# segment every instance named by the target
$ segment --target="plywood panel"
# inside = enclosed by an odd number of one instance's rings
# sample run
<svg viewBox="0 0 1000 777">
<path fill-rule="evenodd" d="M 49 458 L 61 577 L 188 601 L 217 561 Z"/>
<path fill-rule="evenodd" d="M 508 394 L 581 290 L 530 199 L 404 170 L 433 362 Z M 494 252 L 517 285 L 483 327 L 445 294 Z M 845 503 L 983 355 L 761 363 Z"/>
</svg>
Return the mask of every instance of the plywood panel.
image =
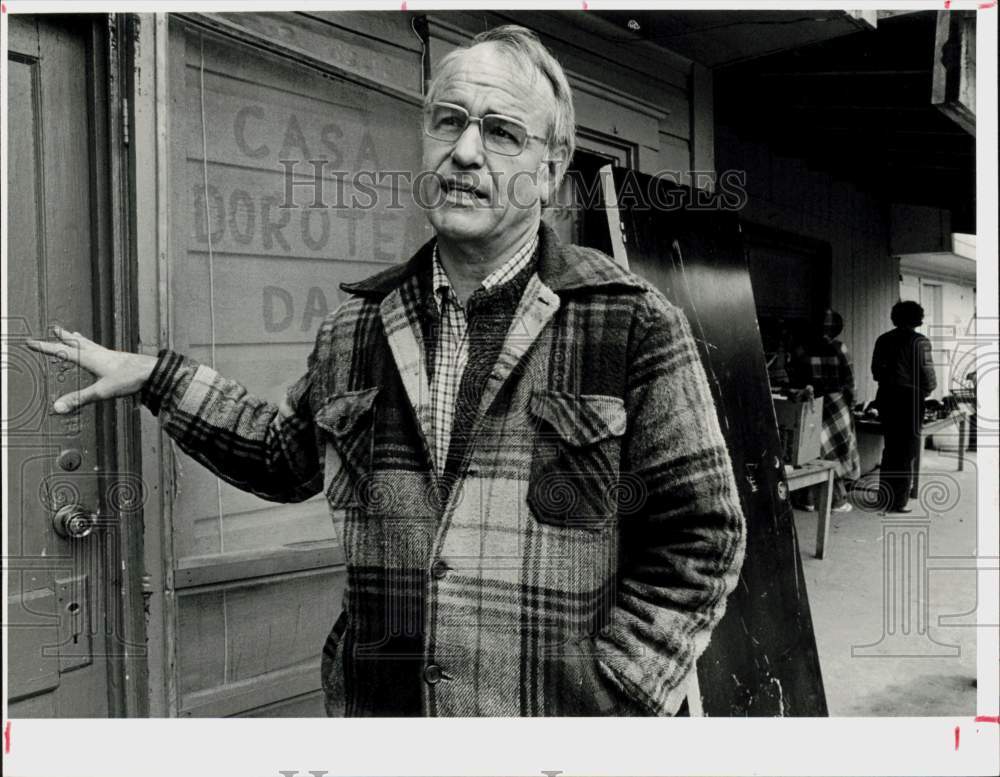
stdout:
<svg viewBox="0 0 1000 777">
<path fill-rule="evenodd" d="M 703 708 L 711 716 L 825 716 L 826 704 L 797 539 L 780 461 L 781 451 L 769 389 L 751 285 L 735 215 L 716 208 L 659 211 L 636 202 L 636 207 L 621 207 L 619 213 L 624 235 L 623 248 L 631 269 L 651 282 L 672 302 L 682 308 L 696 334 L 699 353 L 711 387 L 719 422 L 730 454 L 746 522 L 747 551 L 738 586 L 728 599 L 728 608 L 697 668 Z M 673 187 L 661 181 L 664 202 Z M 615 175 L 615 185 L 621 187 L 625 170 Z"/>
</svg>

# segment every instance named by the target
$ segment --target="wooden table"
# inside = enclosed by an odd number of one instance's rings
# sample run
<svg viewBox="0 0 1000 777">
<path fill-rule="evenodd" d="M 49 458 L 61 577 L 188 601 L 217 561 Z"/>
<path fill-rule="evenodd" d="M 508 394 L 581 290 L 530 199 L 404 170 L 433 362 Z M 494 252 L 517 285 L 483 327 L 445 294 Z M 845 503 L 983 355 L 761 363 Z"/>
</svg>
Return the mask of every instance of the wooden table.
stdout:
<svg viewBox="0 0 1000 777">
<path fill-rule="evenodd" d="M 949 416 L 924 423 L 921 429 L 921 437 L 917 450 L 917 455 L 914 468 L 914 477 L 910 494 L 911 498 L 917 498 L 919 487 L 919 477 L 921 462 L 921 451 L 925 448 L 934 451 L 933 434 L 955 426 L 959 429 L 957 471 L 964 471 L 964 461 L 967 444 L 967 413 L 962 410 L 957 410 Z M 866 462 L 865 449 L 869 447 L 863 441 L 862 434 L 882 436 L 882 430 L 880 422 L 876 420 L 855 418 L 855 425 L 858 435 L 859 450 L 862 454 L 862 473 L 872 472 L 878 464 L 871 465 L 871 458 Z M 879 445 L 878 458 L 882 453 Z"/>
<path fill-rule="evenodd" d="M 815 557 L 823 560 L 828 536 L 832 502 L 835 462 L 817 459 L 785 472 L 789 493 L 816 485 L 820 485 L 819 494 L 816 505 L 818 516 Z"/>
</svg>

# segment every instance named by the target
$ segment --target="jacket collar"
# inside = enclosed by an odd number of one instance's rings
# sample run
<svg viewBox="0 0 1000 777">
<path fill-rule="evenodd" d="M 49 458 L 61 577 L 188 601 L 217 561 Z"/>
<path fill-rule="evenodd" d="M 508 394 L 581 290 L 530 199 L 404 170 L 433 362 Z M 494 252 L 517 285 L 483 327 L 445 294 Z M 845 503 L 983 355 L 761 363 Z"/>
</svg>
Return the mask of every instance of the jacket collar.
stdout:
<svg viewBox="0 0 1000 777">
<path fill-rule="evenodd" d="M 540 223 L 538 251 L 539 256 L 538 271 L 539 277 L 549 288 L 558 293 L 570 293 L 612 287 L 641 292 L 645 287 L 637 277 L 617 264 L 608 256 L 597 250 L 561 243 L 553 230 L 544 223 Z M 340 288 L 347 293 L 379 301 L 413 277 L 426 277 L 429 283 L 434 243 L 433 238 L 419 249 L 406 263 L 392 267 L 359 282 L 341 284 Z"/>
</svg>

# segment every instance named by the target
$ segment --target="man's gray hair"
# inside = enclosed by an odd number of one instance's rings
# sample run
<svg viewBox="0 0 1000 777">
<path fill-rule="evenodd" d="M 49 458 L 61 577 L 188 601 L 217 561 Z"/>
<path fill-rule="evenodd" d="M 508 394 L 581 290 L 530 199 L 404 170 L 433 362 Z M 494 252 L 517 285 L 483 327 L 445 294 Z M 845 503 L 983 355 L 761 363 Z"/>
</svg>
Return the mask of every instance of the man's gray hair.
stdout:
<svg viewBox="0 0 1000 777">
<path fill-rule="evenodd" d="M 474 37 L 472 45 L 449 52 L 441 61 L 425 97 L 425 104 L 433 103 L 440 85 L 440 77 L 454 60 L 460 57 L 473 46 L 484 43 L 495 43 L 518 65 L 542 75 L 549 83 L 555 98 L 552 120 L 548 129 L 547 140 L 550 150 L 565 149 L 564 163 L 559 170 L 560 178 L 569 164 L 575 149 L 575 113 L 571 88 L 562 67 L 532 30 L 518 25 L 504 25 L 480 33 Z"/>
</svg>

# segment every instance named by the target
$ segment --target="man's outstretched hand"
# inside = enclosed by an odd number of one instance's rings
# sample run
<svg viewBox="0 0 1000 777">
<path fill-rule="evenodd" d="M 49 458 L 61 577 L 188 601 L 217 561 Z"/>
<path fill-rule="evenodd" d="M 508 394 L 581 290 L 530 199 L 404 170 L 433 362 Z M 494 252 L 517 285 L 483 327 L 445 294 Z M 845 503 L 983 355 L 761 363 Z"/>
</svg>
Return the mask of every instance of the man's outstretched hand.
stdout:
<svg viewBox="0 0 1000 777">
<path fill-rule="evenodd" d="M 69 413 L 96 401 L 126 396 L 139 392 L 154 370 L 157 359 L 151 356 L 110 350 L 95 343 L 76 332 L 70 332 L 57 326 L 53 330 L 59 342 L 28 340 L 26 345 L 35 351 L 64 359 L 83 368 L 93 374 L 97 379 L 92 385 L 57 398 L 52 409 L 57 413 Z"/>
</svg>

